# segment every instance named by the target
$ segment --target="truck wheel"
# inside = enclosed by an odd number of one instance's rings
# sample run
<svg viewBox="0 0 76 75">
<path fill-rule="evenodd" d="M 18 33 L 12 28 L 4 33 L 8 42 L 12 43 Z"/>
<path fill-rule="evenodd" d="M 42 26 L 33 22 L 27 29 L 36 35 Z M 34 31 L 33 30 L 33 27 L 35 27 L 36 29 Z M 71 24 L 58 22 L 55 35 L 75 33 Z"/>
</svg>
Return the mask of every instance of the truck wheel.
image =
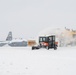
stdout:
<svg viewBox="0 0 76 75">
<path fill-rule="evenodd" d="M 49 50 L 49 47 L 47 45 L 46 49 Z"/>
<path fill-rule="evenodd" d="M 54 50 L 57 50 L 57 47 L 54 47 Z"/>
<path fill-rule="evenodd" d="M 32 46 L 32 50 L 34 50 L 34 48 Z"/>
</svg>

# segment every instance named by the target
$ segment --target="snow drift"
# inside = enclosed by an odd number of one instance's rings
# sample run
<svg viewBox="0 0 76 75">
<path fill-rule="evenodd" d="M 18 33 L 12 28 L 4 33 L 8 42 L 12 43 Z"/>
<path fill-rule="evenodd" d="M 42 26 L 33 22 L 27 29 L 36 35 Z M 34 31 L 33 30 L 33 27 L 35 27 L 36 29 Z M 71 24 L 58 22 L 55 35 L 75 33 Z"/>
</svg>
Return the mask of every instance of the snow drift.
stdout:
<svg viewBox="0 0 76 75">
<path fill-rule="evenodd" d="M 66 28 L 47 28 L 43 30 L 44 31 L 39 32 L 37 40 L 39 37 L 40 36 L 48 36 L 55 35 L 56 37 L 56 41 L 58 41 L 58 46 L 62 47 L 67 46 L 76 46 L 76 31 L 71 30 Z"/>
</svg>

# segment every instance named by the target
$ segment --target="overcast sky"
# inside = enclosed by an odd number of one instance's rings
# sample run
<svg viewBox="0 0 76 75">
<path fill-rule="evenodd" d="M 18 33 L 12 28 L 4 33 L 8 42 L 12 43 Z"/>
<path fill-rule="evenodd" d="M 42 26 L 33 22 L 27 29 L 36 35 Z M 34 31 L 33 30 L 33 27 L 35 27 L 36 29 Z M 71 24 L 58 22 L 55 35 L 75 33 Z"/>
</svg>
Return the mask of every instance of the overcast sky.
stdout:
<svg viewBox="0 0 76 75">
<path fill-rule="evenodd" d="M 9 31 L 12 31 L 13 32 L 13 36 L 14 38 L 17 37 L 17 38 L 19 37 L 23 38 L 27 39 L 25 38 L 35 37 L 38 33 L 39 32 L 44 29 L 48 27 L 63 27 L 72 28 L 76 29 L 76 0 L 0 0 L 0 40 L 4 39 L 4 41 Z"/>
</svg>

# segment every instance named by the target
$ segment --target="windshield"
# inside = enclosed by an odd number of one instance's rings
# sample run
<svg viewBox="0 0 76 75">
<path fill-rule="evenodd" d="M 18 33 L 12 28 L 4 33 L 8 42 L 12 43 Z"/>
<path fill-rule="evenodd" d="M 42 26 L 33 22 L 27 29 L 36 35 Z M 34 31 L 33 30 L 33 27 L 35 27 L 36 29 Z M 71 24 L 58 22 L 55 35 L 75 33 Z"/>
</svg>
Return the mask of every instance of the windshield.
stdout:
<svg viewBox="0 0 76 75">
<path fill-rule="evenodd" d="M 46 37 L 40 37 L 39 40 L 41 42 L 47 42 L 48 40 L 48 38 Z"/>
</svg>

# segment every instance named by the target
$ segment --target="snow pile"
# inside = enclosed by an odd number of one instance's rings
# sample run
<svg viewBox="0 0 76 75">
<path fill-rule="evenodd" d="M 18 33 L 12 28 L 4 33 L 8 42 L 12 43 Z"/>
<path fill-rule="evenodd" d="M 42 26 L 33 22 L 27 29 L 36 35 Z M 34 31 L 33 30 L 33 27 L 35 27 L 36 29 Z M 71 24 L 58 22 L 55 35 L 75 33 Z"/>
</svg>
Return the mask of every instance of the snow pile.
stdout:
<svg viewBox="0 0 76 75">
<path fill-rule="evenodd" d="M 47 28 L 41 31 L 41 33 L 40 31 L 38 35 L 41 36 L 45 36 L 56 35 L 57 33 L 57 35 L 62 33 L 65 29 L 63 28 L 49 28 L 51 27 Z"/>
<path fill-rule="evenodd" d="M 62 47 L 70 45 L 70 46 L 76 46 L 76 39 L 75 38 L 73 38 L 73 34 L 72 34 L 73 32 L 72 31 L 65 28 L 47 28 L 42 31 L 38 34 L 38 36 L 37 36 L 38 38 L 37 39 L 39 38 L 39 36 L 51 36 L 51 35 L 55 35 L 56 36 L 56 41 L 58 42 L 58 46 Z M 39 41 L 37 40 L 37 41 Z"/>
</svg>

